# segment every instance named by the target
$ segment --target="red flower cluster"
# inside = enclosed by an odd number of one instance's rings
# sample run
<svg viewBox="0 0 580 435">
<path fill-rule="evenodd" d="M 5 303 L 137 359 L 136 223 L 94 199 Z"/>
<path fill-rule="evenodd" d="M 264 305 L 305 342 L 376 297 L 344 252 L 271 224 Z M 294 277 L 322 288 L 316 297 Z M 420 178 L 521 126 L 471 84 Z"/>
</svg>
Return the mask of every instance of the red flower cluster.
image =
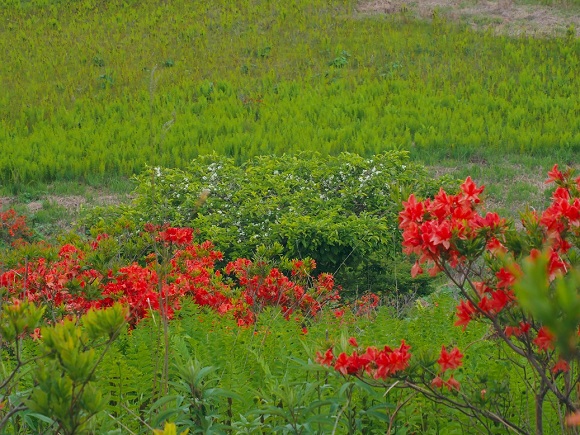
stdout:
<svg viewBox="0 0 580 435">
<path fill-rule="evenodd" d="M 547 237 L 552 243 L 554 252 L 558 254 L 566 253 L 572 246 L 565 237 L 571 233 L 577 237 L 580 235 L 580 176 L 572 181 L 570 170 L 565 173 L 560 172 L 556 164 L 550 172 L 548 182 L 555 181 L 558 185 L 552 196 L 552 203 L 543 213 L 539 221 L 546 231 Z M 565 265 L 561 264 L 552 266 L 556 269 L 563 270 Z M 555 263 L 558 263 L 557 258 L 554 258 Z"/>
<path fill-rule="evenodd" d="M 418 256 L 411 275 L 423 274 L 423 265 L 428 264 L 431 275 L 443 271 L 455 280 L 465 298 L 457 307 L 455 325 L 465 328 L 472 320 L 486 318 L 500 325 L 507 323 L 501 330 L 507 339 L 513 339 L 525 342 L 526 347 L 533 345 L 540 352 L 548 352 L 554 349 L 555 337 L 546 327 L 522 317 L 513 288 L 522 277 L 519 258 L 527 252 L 513 254 L 509 247 L 521 250 L 526 244 L 512 245 L 507 223 L 492 212 L 482 216 L 475 210 L 484 187 L 478 187 L 468 177 L 457 195 L 450 195 L 442 190 L 432 199 L 419 202 L 413 194 L 403 204 L 404 208 L 399 217 L 400 227 L 403 231 L 403 246 L 405 254 Z M 558 276 L 567 274 L 572 267 L 567 260 L 567 255 L 580 237 L 580 177 L 573 179 L 571 170 L 562 173 L 556 164 L 549 173 L 548 183 L 555 182 L 557 186 L 552 196 L 552 203 L 540 216 L 534 212 L 526 215 L 522 221 L 529 246 L 528 257 L 533 261 L 541 257 L 540 248 L 547 252 L 547 275 L 550 282 Z M 439 361 L 441 373 L 457 364 L 460 354 L 458 350 L 448 352 L 443 348 Z M 457 390 L 460 384 L 452 377 L 446 382 L 438 375 L 431 385 Z M 561 359 L 551 365 L 553 374 L 568 370 L 567 362 Z M 488 273 L 482 273 L 471 266 L 479 259 L 483 259 Z"/>
<path fill-rule="evenodd" d="M 102 234 L 98 234 L 96 238 L 90 243 L 90 246 L 93 251 L 96 251 L 99 247 L 102 241 L 109 239 L 109 235 L 105 233 L 100 233 Z"/>
<path fill-rule="evenodd" d="M 15 298 L 53 307 L 62 307 L 65 314 L 80 314 L 86 312 L 91 306 L 91 301 L 87 299 L 86 294 L 88 287 L 98 285 L 103 275 L 96 270 L 85 267 L 84 260 L 84 253 L 69 243 L 61 247 L 56 261 L 49 261 L 44 258 L 30 261 L 16 268 L 8 270 L 0 275 L 0 286 L 7 289 L 7 298 Z"/>
<path fill-rule="evenodd" d="M 440 368 L 439 374 L 435 377 L 431 383 L 431 385 L 437 388 L 445 388 L 449 391 L 454 390 L 460 390 L 460 383 L 455 379 L 453 374 L 445 381 L 443 377 L 447 370 L 454 370 L 462 365 L 463 354 L 455 346 L 449 353 L 444 345 L 442 347 L 440 357 L 437 361 Z"/>
<path fill-rule="evenodd" d="M 443 389 L 441 388 L 445 388 L 449 391 L 455 390 L 458 391 L 460 390 L 460 383 L 455 379 L 453 375 L 451 375 L 448 380 L 443 380 L 440 376 L 436 376 L 433 380 L 431 384 L 433 387 Z"/>
<path fill-rule="evenodd" d="M 215 261 L 222 259 L 222 254 L 214 250 L 211 242 L 205 242 L 201 244 L 190 244 L 183 249 L 175 251 L 169 262 L 170 267 L 166 272 L 164 279 L 160 280 L 158 273 L 159 267 L 155 259 L 144 267 L 136 264 L 121 268 L 116 274 L 109 274 L 110 281 L 104 286 L 101 294 L 103 298 L 97 301 L 95 305 L 100 308 L 109 307 L 117 301 L 130 306 L 131 317 L 135 322 L 147 316 L 151 310 L 158 311 L 169 318 L 173 318 L 174 310 L 179 309 L 181 299 L 185 297 L 191 297 L 198 305 L 210 307 L 221 313 L 229 311 L 233 305 L 232 299 L 223 293 L 229 290 L 215 278 L 218 271 L 214 271 Z M 169 234 L 179 234 L 179 232 L 169 232 Z"/>
<path fill-rule="evenodd" d="M 507 337 L 515 336 L 518 337 L 522 337 L 527 334 L 530 330 L 531 326 L 528 322 L 521 321 L 519 325 L 520 326 L 509 326 L 509 325 L 505 327 L 504 332 L 505 333 Z"/>
<path fill-rule="evenodd" d="M 353 305 L 353 311 L 357 316 L 364 317 L 369 317 L 373 315 L 376 311 L 378 307 L 380 300 L 379 296 L 373 293 L 367 293 L 356 300 Z"/>
<path fill-rule="evenodd" d="M 462 365 L 462 361 L 463 355 L 458 348 L 454 347 L 451 352 L 448 352 L 445 346 L 442 346 L 440 357 L 437 362 L 440 367 L 440 372 L 443 373 L 448 370 L 454 370 Z"/>
<path fill-rule="evenodd" d="M 375 347 L 368 347 L 364 353 L 360 354 L 356 351 L 349 355 L 343 351 L 336 359 L 331 349 L 329 349 L 323 354 L 317 351 L 316 362 L 322 365 L 331 366 L 337 371 L 345 375 L 354 375 L 356 376 L 369 375 L 375 379 L 384 379 L 391 377 L 404 370 L 408 367 L 411 356 L 409 352 L 410 347 L 403 340 L 398 348 L 393 349 L 387 346 L 380 350 Z M 355 338 L 350 338 L 349 343 L 354 346 L 358 346 Z"/>
<path fill-rule="evenodd" d="M 315 282 L 312 289 L 306 289 L 302 286 L 297 284 L 284 275 L 276 268 L 269 268 L 263 263 L 255 264 L 247 259 L 239 259 L 226 265 L 225 272 L 236 277 L 242 290 L 241 297 L 249 311 L 255 314 L 259 312 L 266 306 L 280 306 L 283 314 L 287 320 L 295 311 L 306 317 L 313 317 L 317 315 L 324 304 L 339 299 L 338 293 L 334 288 L 334 280 L 331 274 L 321 274 Z M 295 269 L 290 273 L 294 276 L 304 274 L 303 263 L 294 260 L 293 265 Z M 245 324 L 244 315 L 237 314 L 238 324 Z M 237 313 L 244 313 L 243 309 Z"/>
<path fill-rule="evenodd" d="M 450 195 L 441 189 L 433 200 L 427 199 L 421 202 L 412 194 L 407 201 L 403 203 L 404 209 L 399 215 L 399 225 L 403 232 L 403 247 L 406 254 L 415 254 L 419 257 L 412 270 L 412 276 L 423 273 L 422 264 L 426 263 L 430 264 L 429 274 L 434 275 L 441 270 L 443 262 L 448 262 L 453 268 L 462 263 L 466 258 L 470 242 L 487 235 L 493 236 L 496 231 L 504 226 L 506 222 L 494 213 L 488 213 L 484 216 L 480 216 L 474 206 L 480 202 L 479 195 L 483 192 L 484 186 L 478 188 L 469 176 L 461 186 L 461 192 L 456 195 Z M 493 250 L 498 248 L 498 241 L 494 239 Z"/>
<path fill-rule="evenodd" d="M 157 240 L 178 245 L 187 245 L 191 243 L 193 239 L 193 230 L 190 228 L 180 228 L 170 227 L 158 233 Z"/>
<path fill-rule="evenodd" d="M 507 222 L 494 213 L 487 213 L 484 217 L 477 212 L 476 206 L 480 201 L 479 195 L 483 192 L 483 186 L 478 188 L 469 176 L 461 186 L 459 195 L 450 195 L 441 189 L 434 199 L 418 202 L 412 194 L 408 201 L 403 203 L 404 209 L 399 216 L 400 226 L 403 230 L 403 244 L 405 253 L 418 255 L 418 259 L 412 269 L 412 276 L 423 272 L 422 264 L 426 263 L 430 264 L 429 272 L 433 275 L 447 267 L 458 268 L 468 260 L 488 251 L 492 256 L 507 251 L 502 241 Z M 480 315 L 495 316 L 515 301 L 512 286 L 517 277 L 518 270 L 508 270 L 502 267 L 491 281 L 471 283 L 476 297 L 461 302 L 457 309 L 457 325 L 465 328 L 471 320 Z"/>
<path fill-rule="evenodd" d="M 469 177 L 461 186 L 459 195 L 450 195 L 442 190 L 432 200 L 418 201 L 413 194 L 403 204 L 404 208 L 398 217 L 403 233 L 403 247 L 406 254 L 419 256 L 412 269 L 412 275 L 423 273 L 422 265 L 426 263 L 430 266 L 429 272 L 433 275 L 446 268 L 447 274 L 452 269 L 456 269 L 487 251 L 492 258 L 504 258 L 508 253 L 506 237 L 507 224 L 494 213 L 487 213 L 484 217 L 475 210 L 484 187 L 477 187 Z M 571 172 L 561 173 L 556 165 L 549 174 L 549 182 L 554 181 L 559 184 L 552 197 L 552 204 L 539 216 L 531 214 L 525 223 L 530 231 L 539 231 L 539 236 L 549 248 L 548 272 L 551 280 L 559 274 L 565 274 L 571 266 L 562 258 L 572 246 L 568 239 L 570 235 L 580 237 L 580 206 L 579 189 L 580 177 L 575 180 L 571 180 Z M 499 267 L 493 277 L 487 277 L 485 281 L 469 281 L 474 293 L 457 307 L 457 325 L 465 328 L 471 320 L 484 316 L 491 318 L 516 304 L 513 286 L 522 274 L 518 264 L 512 261 L 509 267 Z M 506 331 L 517 337 L 522 335 L 514 326 Z M 529 254 L 532 259 L 540 255 L 537 249 L 532 249 Z"/>
<path fill-rule="evenodd" d="M 28 228 L 25 217 L 21 215 L 18 215 L 14 209 L 8 209 L 8 210 L 0 212 L 0 239 L 6 242 L 13 242 L 19 239 L 26 239 L 32 235 L 32 231 Z"/>
<path fill-rule="evenodd" d="M 45 304 L 58 310 L 60 314 L 82 314 L 92 307 L 105 309 L 118 301 L 131 307 L 129 322 L 133 325 L 153 311 L 157 311 L 167 318 L 172 318 L 175 310 L 179 308 L 182 298 L 192 298 L 199 305 L 209 307 L 222 314 L 231 312 L 240 326 L 254 323 L 256 315 L 265 306 L 279 306 L 287 320 L 294 313 L 309 317 L 316 316 L 324 304 L 339 298 L 332 275 L 322 274 L 308 288 L 298 285 L 275 268 L 257 267 L 248 259 L 239 259 L 227 265 L 225 270 L 226 274 L 235 274 L 239 281 L 235 287 L 225 282 L 221 271 L 216 269 L 216 262 L 222 260 L 222 253 L 215 250 L 211 242 L 193 243 L 193 229 L 162 227 L 148 225 L 146 231 L 154 236 L 150 239 L 162 243 L 169 249 L 163 265 L 159 264 L 157 254 L 153 253 L 147 256 L 148 262 L 145 266 L 135 263 L 119 268 L 115 273 L 111 270 L 101 272 L 90 268 L 85 259 L 85 253 L 73 245 L 63 245 L 55 262 L 40 258 L 0 274 L 0 286 L 7 288 L 7 296 Z M 101 234 L 88 245 L 91 251 L 102 249 L 102 242 L 110 237 L 105 234 Z M 306 267 L 295 260 L 295 269 L 301 277 L 306 273 Z"/>
<path fill-rule="evenodd" d="M 316 269 L 316 264 L 315 260 L 311 259 L 307 261 L 295 259 L 292 262 L 292 268 L 291 275 L 293 276 L 308 277 L 313 270 Z"/>
<path fill-rule="evenodd" d="M 538 348 L 540 350 L 546 351 L 550 350 L 554 348 L 554 342 L 555 338 L 553 334 L 545 327 L 541 327 L 536 337 L 533 342 Z"/>
<path fill-rule="evenodd" d="M 403 232 L 403 252 L 417 257 L 411 272 L 413 276 L 422 273 L 425 264 L 433 276 L 442 270 L 459 290 L 463 298 L 457 307 L 457 324 L 465 329 L 472 320 L 484 321 L 495 332 L 494 337 L 509 344 L 507 348 L 529 360 L 531 368 L 545 380 L 560 402 L 573 409 L 568 398 L 570 384 L 566 383 L 566 392 L 554 381 L 561 373 L 571 371 L 570 360 L 577 360 L 578 350 L 576 331 L 580 331 L 575 310 L 565 304 L 576 300 L 575 275 L 570 279 L 554 280 L 567 274 L 576 267 L 580 235 L 580 177 L 572 179 L 572 171 L 560 172 L 557 165 L 549 172 L 549 181 L 557 184 L 551 204 L 542 214 L 528 213 L 522 217 L 523 231 L 516 230 L 494 213 L 480 214 L 477 209 L 483 189 L 467 178 L 455 196 L 442 190 L 432 199 L 420 201 L 412 194 L 404 204 L 398 222 Z M 388 348 L 380 351 L 371 346 L 361 353 L 355 338 L 348 339 L 348 343 L 358 349 L 351 353 L 344 352 L 336 357 L 331 349 L 316 354 L 316 361 L 345 375 L 363 376 L 384 379 L 408 368 L 410 355 L 406 344 L 395 350 Z M 459 391 L 461 387 L 453 372 L 463 365 L 463 355 L 459 349 L 442 346 L 437 363 L 439 367 L 433 379 L 424 377 L 430 366 L 415 371 L 409 368 L 401 378 L 405 385 L 422 392 L 429 390 L 426 396 L 434 400 L 444 401 L 442 393 L 435 390 Z M 549 300 L 550 310 L 520 306 L 514 289 L 530 289 L 528 297 L 537 302 L 530 294 L 534 291 L 554 295 L 554 305 Z M 573 337 L 563 336 L 556 337 L 542 322 L 553 321 L 555 330 L 575 333 Z M 469 391 L 448 402 L 454 404 L 466 401 L 475 410 L 476 402 L 471 401 Z M 486 389 L 477 388 L 478 404 L 491 400 Z M 555 350 L 563 338 L 568 338 L 569 347 L 559 353 Z M 569 416 L 569 425 L 580 423 L 580 412 Z M 528 269 L 527 260 L 546 269 Z"/>
<path fill-rule="evenodd" d="M 565 373 L 569 372 L 570 368 L 568 362 L 560 358 L 552 368 L 552 373 L 555 374 L 561 373 Z"/>
</svg>

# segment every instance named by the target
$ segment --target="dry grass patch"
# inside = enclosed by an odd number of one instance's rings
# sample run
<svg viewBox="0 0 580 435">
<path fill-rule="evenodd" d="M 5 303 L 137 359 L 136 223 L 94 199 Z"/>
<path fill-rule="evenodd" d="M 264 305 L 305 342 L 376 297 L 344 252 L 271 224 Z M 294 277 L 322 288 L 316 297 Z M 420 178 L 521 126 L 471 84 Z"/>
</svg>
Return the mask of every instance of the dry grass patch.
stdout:
<svg viewBox="0 0 580 435">
<path fill-rule="evenodd" d="M 576 35 L 580 37 L 580 7 L 573 5 L 549 6 L 525 4 L 521 4 L 508 0 L 498 0 L 494 1 L 484 0 L 465 1 L 455 0 L 426 0 L 414 1 L 392 0 L 363 0 L 356 9 L 362 14 L 391 14 L 404 12 L 423 19 L 430 19 L 436 9 L 441 16 L 455 21 L 464 22 L 476 29 L 481 30 L 490 29 L 498 33 L 511 35 L 556 36 L 564 36 L 572 24 L 575 29 Z"/>
</svg>

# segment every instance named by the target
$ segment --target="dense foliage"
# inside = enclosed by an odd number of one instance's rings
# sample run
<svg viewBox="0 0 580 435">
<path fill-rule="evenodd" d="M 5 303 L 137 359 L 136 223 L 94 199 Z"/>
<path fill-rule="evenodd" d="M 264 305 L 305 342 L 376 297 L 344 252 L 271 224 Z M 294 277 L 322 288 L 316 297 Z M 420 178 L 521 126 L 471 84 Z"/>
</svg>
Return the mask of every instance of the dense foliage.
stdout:
<svg viewBox="0 0 580 435">
<path fill-rule="evenodd" d="M 494 213 L 479 214 L 481 188 L 468 178 L 455 196 L 441 190 L 431 199 L 420 201 L 412 193 L 399 216 L 406 253 L 419 255 L 412 274 L 421 273 L 423 264 L 430 264 L 432 273 L 444 270 L 463 298 L 457 307 L 455 329 L 449 314 L 458 301 L 447 291 L 421 299 L 404 310 L 378 306 L 379 297 L 366 297 L 353 303 L 340 303 L 330 275 L 312 276 L 312 261 L 290 261 L 288 276 L 268 262 L 238 259 L 219 271 L 214 263 L 222 257 L 209 242 L 194 243 L 192 229 L 146 224 L 139 234 L 143 262 L 126 265 L 122 250 L 133 245 L 125 239 L 102 234 L 86 241 L 53 246 L 15 241 L 13 249 L 3 253 L 1 333 L 3 355 L 0 426 L 7 433 L 46 432 L 72 434 L 95 431 L 143 433 L 172 421 L 181 430 L 245 433 L 254 431 L 298 433 L 418 431 L 422 433 L 496 431 L 503 427 L 523 434 L 555 427 L 564 431 L 577 420 L 578 326 L 578 233 L 580 218 L 580 179 L 554 167 L 549 176 L 558 186 L 546 211 L 524 215 L 523 229 L 516 230 Z M 397 345 L 375 348 L 377 338 Z M 554 409 L 543 405 L 552 400 Z"/>
<path fill-rule="evenodd" d="M 559 427 L 564 433 L 566 425 L 577 425 L 579 416 L 579 368 L 580 298 L 578 293 L 580 280 L 580 177 L 574 178 L 572 169 L 562 172 L 556 164 L 549 173 L 548 183 L 557 183 L 550 206 L 542 212 L 529 212 L 522 215 L 522 228 L 518 230 L 494 213 L 480 214 L 478 208 L 483 187 L 479 187 L 468 177 L 457 194 L 449 194 L 442 189 L 435 197 L 419 201 L 412 193 L 399 216 L 405 253 L 418 257 L 412 273 L 423 274 L 423 265 L 430 265 L 429 274 L 444 273 L 460 293 L 462 299 L 456 309 L 456 325 L 465 329 L 474 321 L 488 325 L 498 343 L 498 350 L 503 350 L 514 363 L 531 374 L 524 384 L 535 406 L 535 417 L 532 423 L 497 406 L 500 394 L 489 391 L 490 384 L 480 372 L 466 373 L 462 387 L 454 372 L 463 365 L 463 353 L 456 347 L 449 351 L 444 344 L 437 362 L 438 368 L 433 368 L 434 362 L 420 358 L 412 365 L 408 346 L 404 342 L 396 349 L 368 347 L 364 354 L 353 337 L 350 342 L 357 350 L 335 356 L 331 348 L 324 354 L 318 353 L 317 359 L 321 364 L 331 366 L 344 375 L 368 378 L 368 384 L 390 389 L 394 380 L 432 400 L 462 411 L 488 428 L 498 424 L 515 433 L 544 433 L 544 429 Z M 545 421 L 545 402 L 551 402 L 560 416 L 559 421 Z"/>
<path fill-rule="evenodd" d="M 282 3 L 258 0 L 197 2 L 114 1 L 104 2 L 87 1 L 5 1 L 0 10 L 0 49 L 6 58 L 0 67 L 0 81 L 5 84 L 0 100 L 0 182 L 22 183 L 60 179 L 89 180 L 114 174 L 128 176 L 142 171 L 147 164 L 184 168 L 192 158 L 213 152 L 233 158 L 237 164 L 255 155 L 293 153 L 307 149 L 335 155 L 345 150 L 367 156 L 393 149 L 407 149 L 418 159 L 502 152 L 560 154 L 560 160 L 571 159 L 580 148 L 579 100 L 579 43 L 572 33 L 569 38 L 506 37 L 459 28 L 439 18 L 430 23 L 416 22 L 401 14 L 383 17 L 360 16 L 352 0 L 296 0 Z"/>
<path fill-rule="evenodd" d="M 215 264 L 224 257 L 222 253 L 215 250 L 212 242 L 194 243 L 191 228 L 157 227 L 149 223 L 139 235 L 144 249 L 143 263 L 124 264 L 117 254 L 123 248 L 106 234 L 101 234 L 79 248 L 69 243 L 58 247 L 56 256 L 50 259 L 52 248 L 45 248 L 32 257 L 27 245 L 21 246 L 19 263 L 0 274 L 0 284 L 4 301 L 23 300 L 43 306 L 47 316 L 55 321 L 65 316 L 82 315 L 93 309 L 108 308 L 118 303 L 131 308 L 126 316 L 129 325 L 133 326 L 153 310 L 170 320 L 185 298 L 192 299 L 197 305 L 211 308 L 222 314 L 231 313 L 239 326 L 253 324 L 261 311 L 268 306 L 279 307 L 284 318 L 306 321 L 318 316 L 324 305 L 340 299 L 334 285 L 334 278 L 330 274 L 309 275 L 317 267 L 313 260 L 294 260 L 285 266 L 291 270 L 289 278 L 270 263 L 239 258 L 220 269 Z M 103 257 L 110 260 L 103 263 Z"/>
<path fill-rule="evenodd" d="M 292 157 L 258 157 L 238 167 L 233 160 L 214 155 L 196 159 L 185 170 L 152 168 L 137 178 L 138 183 L 132 205 L 91 212 L 85 223 L 105 233 L 130 233 L 147 222 L 194 227 L 202 240 L 211 240 L 229 262 L 238 257 L 252 258 L 258 250 L 263 257 L 313 258 L 320 271 L 334 274 L 345 290 L 351 293 L 368 291 L 383 292 L 425 292 L 428 280 L 409 280 L 410 264 L 400 256 L 401 239 L 397 219 L 401 201 L 414 191 L 426 196 L 434 194 L 442 183 L 453 184 L 449 178 L 432 180 L 421 166 L 411 162 L 405 152 L 390 152 L 367 159 L 346 153 L 333 157 L 310 153 Z"/>
</svg>

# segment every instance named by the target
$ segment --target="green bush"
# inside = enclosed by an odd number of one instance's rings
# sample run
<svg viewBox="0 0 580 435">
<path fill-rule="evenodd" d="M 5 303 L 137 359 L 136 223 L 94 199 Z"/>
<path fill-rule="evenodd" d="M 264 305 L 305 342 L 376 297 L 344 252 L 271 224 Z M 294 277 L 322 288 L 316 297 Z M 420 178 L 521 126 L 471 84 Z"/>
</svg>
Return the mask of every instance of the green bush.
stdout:
<svg viewBox="0 0 580 435">
<path fill-rule="evenodd" d="M 335 157 L 308 152 L 294 157 L 257 157 L 240 166 L 235 165 L 233 159 L 212 155 L 194 160 L 186 170 L 151 168 L 137 177 L 136 197 L 132 206 L 109 210 L 108 214 L 97 209 L 85 221 L 96 232 L 120 232 L 124 227 L 141 228 L 147 222 L 192 227 L 199 231 L 198 238 L 210 240 L 223 252 L 227 260 L 242 257 L 250 258 L 260 249 L 261 255 L 267 257 L 312 258 L 317 261 L 317 271 L 335 273 L 337 282 L 350 292 L 397 290 L 425 292 L 428 280 L 410 281 L 409 265 L 400 255 L 400 239 L 397 217 L 402 202 L 412 191 L 424 196 L 435 193 L 441 184 L 451 183 L 450 179 L 432 181 L 422 166 L 410 162 L 406 152 L 390 152 L 366 159 L 357 155 L 345 153 Z M 139 256 L 137 246 L 135 252 L 128 255 Z M 124 249 L 130 249 L 131 244 L 124 244 Z"/>
</svg>

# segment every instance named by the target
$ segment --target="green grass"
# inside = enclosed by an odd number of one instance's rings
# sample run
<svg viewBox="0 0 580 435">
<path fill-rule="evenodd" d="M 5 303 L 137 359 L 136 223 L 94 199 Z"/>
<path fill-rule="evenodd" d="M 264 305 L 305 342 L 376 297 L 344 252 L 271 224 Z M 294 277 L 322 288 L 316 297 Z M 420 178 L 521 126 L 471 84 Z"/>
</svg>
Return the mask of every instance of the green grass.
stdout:
<svg viewBox="0 0 580 435">
<path fill-rule="evenodd" d="M 553 184 L 546 184 L 547 174 L 555 162 L 559 162 L 562 167 L 570 166 L 578 168 L 578 161 L 566 160 L 558 160 L 550 157 L 518 156 L 490 155 L 486 156 L 474 156 L 466 161 L 459 161 L 455 159 L 447 159 L 436 162 L 430 162 L 429 168 L 433 176 L 444 174 L 450 174 L 460 179 L 470 176 L 479 184 L 485 185 L 485 208 L 499 213 L 503 216 L 518 220 L 520 212 L 524 211 L 528 208 L 543 210 L 548 206 Z"/>
<path fill-rule="evenodd" d="M 13 208 L 20 214 L 26 216 L 28 225 L 34 232 L 36 238 L 53 239 L 61 234 L 75 229 L 78 221 L 84 210 L 97 206 L 126 203 L 130 201 L 134 183 L 125 177 L 112 177 L 108 179 L 93 179 L 88 182 L 62 181 L 55 181 L 51 183 L 32 182 L 25 184 L 2 186 L 0 190 L 2 201 L 0 205 L 1 209 Z"/>
<path fill-rule="evenodd" d="M 432 23 L 408 20 L 405 16 L 361 17 L 354 14 L 355 2 L 335 0 L 297 1 L 281 4 L 255 0 L 158 4 L 153 1 L 99 4 L 89 1 L 22 7 L 6 6 L 0 9 L 0 19 L 7 24 L 0 31 L 0 47 L 8 59 L 0 66 L 0 79 L 7 84 L 0 98 L 0 182 L 6 185 L 25 185 L 30 182 L 103 180 L 112 175 L 130 176 L 148 165 L 182 167 L 194 157 L 214 151 L 234 157 L 239 163 L 254 155 L 292 153 L 309 148 L 333 155 L 345 150 L 367 155 L 390 149 L 409 149 L 414 157 L 429 164 L 446 157 L 459 161 L 502 154 L 548 156 L 555 160 L 574 160 L 580 148 L 578 40 L 518 38 L 479 33 L 437 19 Z"/>
</svg>

